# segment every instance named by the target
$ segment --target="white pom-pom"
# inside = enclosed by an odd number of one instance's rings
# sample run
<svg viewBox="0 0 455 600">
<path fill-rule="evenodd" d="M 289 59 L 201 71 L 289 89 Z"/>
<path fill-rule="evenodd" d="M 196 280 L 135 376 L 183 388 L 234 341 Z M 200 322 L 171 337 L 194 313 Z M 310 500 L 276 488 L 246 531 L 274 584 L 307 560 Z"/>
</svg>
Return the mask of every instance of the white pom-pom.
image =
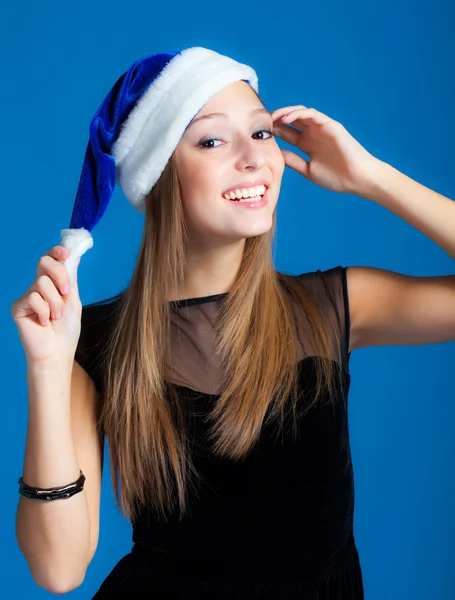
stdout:
<svg viewBox="0 0 455 600">
<path fill-rule="evenodd" d="M 94 246 L 93 238 L 90 232 L 84 228 L 80 228 L 78 229 L 64 229 L 60 231 L 61 239 L 61 245 L 70 251 L 70 256 L 62 262 L 69 274 L 71 283 L 72 285 L 75 281 L 77 269 L 77 260 L 89 249 Z"/>
</svg>

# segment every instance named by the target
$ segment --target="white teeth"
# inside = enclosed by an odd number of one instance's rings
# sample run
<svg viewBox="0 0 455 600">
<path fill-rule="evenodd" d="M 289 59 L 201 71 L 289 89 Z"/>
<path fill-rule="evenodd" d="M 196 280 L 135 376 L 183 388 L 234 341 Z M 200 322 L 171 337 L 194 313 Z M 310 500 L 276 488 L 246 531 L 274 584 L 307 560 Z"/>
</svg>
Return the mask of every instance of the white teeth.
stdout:
<svg viewBox="0 0 455 600">
<path fill-rule="evenodd" d="M 224 195 L 224 198 L 228 200 L 233 200 L 238 199 L 236 200 L 255 198 L 261 196 L 265 194 L 266 189 L 265 185 L 260 185 L 255 187 L 249 188 L 244 188 L 232 190 Z"/>
</svg>

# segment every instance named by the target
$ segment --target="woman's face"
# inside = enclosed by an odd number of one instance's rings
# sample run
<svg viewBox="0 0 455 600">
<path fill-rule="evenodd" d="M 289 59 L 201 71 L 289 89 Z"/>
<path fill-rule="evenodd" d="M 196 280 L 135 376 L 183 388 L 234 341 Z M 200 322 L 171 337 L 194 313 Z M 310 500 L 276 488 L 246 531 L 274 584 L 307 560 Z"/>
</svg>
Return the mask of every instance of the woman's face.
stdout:
<svg viewBox="0 0 455 600">
<path fill-rule="evenodd" d="M 184 211 L 190 239 L 197 245 L 209 245 L 234 242 L 265 233 L 270 230 L 278 198 L 281 180 L 285 165 L 283 156 L 273 136 L 269 133 L 272 129 L 272 119 L 254 92 L 246 82 L 239 81 L 227 87 L 209 100 L 194 118 L 186 130 L 175 151 L 175 158 Z M 266 183 L 268 202 L 264 207 L 252 209 L 242 206 L 240 202 L 225 199 L 224 194 L 230 191 L 253 187 L 259 180 Z M 211 113 L 223 113 L 211 117 Z"/>
</svg>

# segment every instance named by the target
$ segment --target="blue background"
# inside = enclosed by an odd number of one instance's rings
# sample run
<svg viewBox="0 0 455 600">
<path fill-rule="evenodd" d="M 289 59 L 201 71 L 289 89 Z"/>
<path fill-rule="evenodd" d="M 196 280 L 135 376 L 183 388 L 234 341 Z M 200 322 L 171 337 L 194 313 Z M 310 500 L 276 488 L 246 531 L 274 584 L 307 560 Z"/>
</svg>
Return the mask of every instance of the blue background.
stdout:
<svg viewBox="0 0 455 600">
<path fill-rule="evenodd" d="M 134 60 L 154 52 L 203 45 L 253 66 L 258 71 L 261 94 L 268 109 L 295 104 L 314 107 L 342 123 L 371 153 L 432 189 L 454 199 L 455 79 L 455 4 L 447 0 L 359 2 L 272 3 L 256 2 L 175 2 L 161 6 L 146 1 L 114 2 L 86 1 L 34 3 L 29 0 L 4 7 L 0 18 L 2 125 L 1 155 L 3 220 L 1 247 L 2 404 L 4 417 L 0 421 L 3 491 L 1 496 L 0 563 L 3 598 L 51 596 L 36 586 L 15 540 L 15 514 L 18 500 L 17 481 L 22 472 L 27 418 L 27 392 L 24 355 L 10 312 L 11 303 L 33 283 L 38 258 L 59 241 L 59 230 L 68 226 L 87 141 L 89 121 L 109 89 Z M 355 351 L 351 358 L 350 428 L 356 487 L 355 533 L 361 557 L 367 600 L 455 598 L 455 483 L 454 388 L 455 342 L 429 346 L 368 348 Z M 454 260 L 428 238 L 389 211 L 364 199 L 319 188 L 286 168 L 278 210 L 276 268 L 293 274 L 340 265 L 374 266 L 419 276 L 454 274 Z M 144 218 L 134 212 L 118 187 L 106 215 L 94 231 L 95 248 L 84 256 L 79 271 L 79 287 L 83 304 L 115 295 L 129 282 Z M 130 525 L 115 508 L 107 459 L 104 466 L 99 547 L 81 587 L 69 594 L 73 598 L 90 598 L 117 561 L 130 550 Z"/>
</svg>

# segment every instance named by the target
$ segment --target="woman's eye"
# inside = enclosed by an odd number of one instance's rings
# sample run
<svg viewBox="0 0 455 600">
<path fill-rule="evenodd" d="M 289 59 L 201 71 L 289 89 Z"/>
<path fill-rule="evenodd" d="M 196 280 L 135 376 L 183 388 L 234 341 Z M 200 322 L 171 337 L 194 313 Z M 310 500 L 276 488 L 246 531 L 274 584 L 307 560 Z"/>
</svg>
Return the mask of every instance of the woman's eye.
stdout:
<svg viewBox="0 0 455 600">
<path fill-rule="evenodd" d="M 261 138 L 264 139 L 270 139 L 270 137 L 273 137 L 273 134 L 271 130 L 267 129 L 264 129 L 259 131 L 255 134 L 253 135 L 256 135 L 260 133 L 265 133 L 269 134 L 269 137 L 265 138 Z"/>
<path fill-rule="evenodd" d="M 214 145 L 208 146 L 211 142 L 220 142 L 222 141 L 218 138 L 208 138 L 202 141 L 197 145 L 203 149 L 210 149 L 212 148 L 219 147 Z M 257 139 L 264 140 L 269 139 L 274 136 L 273 135 L 272 131 L 268 129 L 263 129 L 253 134 L 254 135 L 256 135 L 266 133 L 268 134 L 268 137 L 259 138 Z"/>
<path fill-rule="evenodd" d="M 199 147 L 203 148 L 204 149 L 208 149 L 216 147 L 217 146 L 206 146 L 211 142 L 220 141 L 222 141 L 217 138 L 211 138 L 204 140 L 199 143 Z"/>
</svg>

